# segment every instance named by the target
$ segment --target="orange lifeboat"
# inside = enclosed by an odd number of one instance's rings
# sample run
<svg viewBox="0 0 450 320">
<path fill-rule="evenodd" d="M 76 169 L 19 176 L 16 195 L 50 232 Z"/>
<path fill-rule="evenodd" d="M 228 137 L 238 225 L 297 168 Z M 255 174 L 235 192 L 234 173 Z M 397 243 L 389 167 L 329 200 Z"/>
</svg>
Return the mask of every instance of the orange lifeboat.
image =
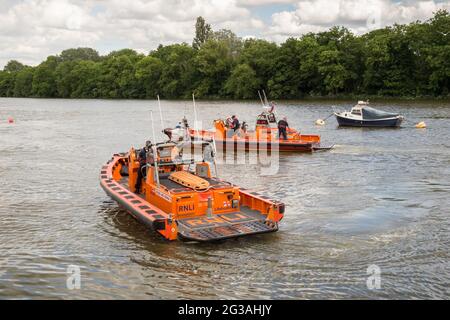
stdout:
<svg viewBox="0 0 450 320">
<path fill-rule="evenodd" d="M 278 134 L 277 122 L 275 114 L 269 111 L 265 111 L 257 116 L 255 130 L 253 131 L 243 131 L 242 129 L 235 131 L 227 127 L 224 120 L 214 120 L 214 130 L 201 130 L 189 129 L 190 136 L 194 140 L 215 140 L 217 147 L 226 150 L 232 149 L 249 151 L 270 150 L 275 150 L 283 152 L 310 152 L 322 150 L 329 150 L 334 146 L 322 146 L 320 136 L 318 135 L 304 135 L 292 128 L 287 128 L 287 140 L 279 139 Z"/>
<path fill-rule="evenodd" d="M 202 150 L 208 147 L 213 147 L 207 142 L 193 142 L 178 144 L 170 141 L 152 146 L 152 156 L 154 161 L 146 164 L 144 168 L 146 175 L 142 182 L 142 192 L 136 193 L 135 185 L 141 166 L 137 158 L 138 150 L 131 148 L 129 152 L 116 154 L 102 167 L 100 175 L 100 185 L 110 197 L 116 201 L 138 220 L 153 229 L 167 239 L 172 240 L 180 239 L 195 241 L 212 241 L 277 231 L 279 222 L 284 217 L 285 205 L 281 202 L 274 200 L 255 192 L 236 186 L 213 175 L 210 164 L 204 158 L 200 161 L 195 161 L 194 157 L 187 157 L 183 152 L 186 147 L 201 146 Z"/>
</svg>

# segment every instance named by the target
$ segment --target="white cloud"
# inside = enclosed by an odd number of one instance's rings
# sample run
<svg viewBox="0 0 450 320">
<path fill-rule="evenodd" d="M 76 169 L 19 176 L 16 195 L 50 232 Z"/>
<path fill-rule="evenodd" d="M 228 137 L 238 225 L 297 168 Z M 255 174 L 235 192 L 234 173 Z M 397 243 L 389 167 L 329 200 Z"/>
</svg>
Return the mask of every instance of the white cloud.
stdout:
<svg viewBox="0 0 450 320">
<path fill-rule="evenodd" d="M 239 5 L 251 7 L 252 6 L 270 5 L 277 4 L 292 4 L 298 2 L 295 0 L 239 0 L 237 1 Z"/>
<path fill-rule="evenodd" d="M 409 1 L 397 2 L 386 0 L 337 0 L 333 1 L 325 0 L 299 0 L 295 6 L 295 10 L 276 13 L 272 15 L 272 23 L 266 31 L 265 35 L 270 38 L 277 41 L 281 41 L 290 36 L 299 36 L 308 32 L 315 32 L 325 30 L 335 25 L 343 25 L 347 27 L 357 34 L 363 33 L 375 28 L 379 28 L 396 23 L 408 23 L 417 20 L 425 20 L 431 17 L 434 12 L 441 8 L 450 9 L 450 2 L 439 2 L 430 0 L 426 1 Z"/>
<path fill-rule="evenodd" d="M 385 0 L 213 0 L 24 0 L 18 1 L 0 0 L 0 69 L 9 59 L 17 59 L 25 63 L 36 65 L 49 55 L 56 54 L 65 49 L 73 47 L 88 46 L 97 49 L 102 53 L 121 48 L 128 47 L 144 52 L 156 48 L 159 43 L 166 44 L 192 41 L 196 16 L 203 16 L 215 29 L 228 28 L 244 37 L 253 35 L 264 36 L 276 41 L 282 41 L 289 36 L 298 36 L 305 33 L 325 30 L 334 24 L 346 25 L 356 32 L 361 33 L 373 28 L 397 22 L 404 23 L 419 19 L 427 19 L 440 7 L 449 7 L 448 2 L 426 1 L 410 1 L 396 2 Z M 256 10 L 263 5 L 265 11 L 273 10 L 272 19 L 268 24 L 257 18 Z M 281 4 L 293 4 L 293 10 L 276 12 Z"/>
<path fill-rule="evenodd" d="M 67 48 L 82 46 L 97 48 L 103 53 L 123 47 L 127 47 L 148 51 L 155 48 L 161 43 L 166 44 L 185 41 L 192 42 L 196 16 L 203 16 L 216 28 L 228 27 L 236 30 L 261 28 L 264 23 L 252 17 L 248 9 L 238 5 L 235 0 L 135 0 L 131 1 L 113 0 L 109 1 L 67 0 L 24 0 L 17 3 L 0 0 L 0 68 L 10 59 L 17 59 L 25 63 L 36 65 L 51 54 L 56 54 Z"/>
</svg>

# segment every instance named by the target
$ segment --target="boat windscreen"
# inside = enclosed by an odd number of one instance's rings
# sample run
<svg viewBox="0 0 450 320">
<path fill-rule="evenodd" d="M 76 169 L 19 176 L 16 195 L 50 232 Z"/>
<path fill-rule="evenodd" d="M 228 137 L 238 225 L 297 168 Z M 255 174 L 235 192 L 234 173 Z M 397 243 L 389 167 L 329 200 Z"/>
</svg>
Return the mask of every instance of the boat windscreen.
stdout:
<svg viewBox="0 0 450 320">
<path fill-rule="evenodd" d="M 363 119 L 367 119 L 372 120 L 389 118 L 398 116 L 399 115 L 395 113 L 391 113 L 375 109 L 371 107 L 363 107 L 362 110 L 362 115 Z"/>
</svg>

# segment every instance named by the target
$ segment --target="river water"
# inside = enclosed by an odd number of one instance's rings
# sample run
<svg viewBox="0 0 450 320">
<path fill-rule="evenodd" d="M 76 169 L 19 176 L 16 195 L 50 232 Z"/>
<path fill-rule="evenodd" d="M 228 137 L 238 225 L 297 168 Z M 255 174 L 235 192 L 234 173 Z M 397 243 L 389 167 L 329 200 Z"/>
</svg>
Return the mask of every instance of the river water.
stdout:
<svg viewBox="0 0 450 320">
<path fill-rule="evenodd" d="M 300 128 L 303 133 L 321 134 L 323 144 L 336 143 L 333 151 L 310 154 L 281 154 L 277 174 L 261 176 L 258 165 L 219 165 L 220 177 L 286 202 L 287 208 L 279 232 L 210 244 L 168 242 L 133 219 L 105 194 L 99 185 L 99 169 L 115 152 L 127 151 L 131 145 L 140 147 L 151 134 L 149 110 L 155 110 L 156 131 L 160 132 L 159 115 L 155 101 L 0 99 L 0 299 L 87 299 L 170 299 L 188 298 L 249 299 L 323 299 L 449 298 L 450 270 L 449 252 L 450 242 L 450 104 L 443 102 L 384 102 L 371 104 L 387 111 L 399 111 L 409 120 L 401 129 L 338 129 L 335 119 L 330 118 L 324 127 L 316 127 L 313 122 L 330 114 L 332 104 L 342 109 L 351 107 L 352 102 L 311 101 L 279 102 L 278 115 L 287 115 L 291 127 Z M 262 109 L 257 102 L 216 102 L 197 101 L 197 110 L 204 127 L 209 127 L 213 119 L 234 113 L 254 127 L 255 115 Z M 174 125 L 183 114 L 193 121 L 193 109 L 190 101 L 162 101 L 165 126 Z M 80 290 L 67 285 L 69 265 L 79 266 L 81 273 Z M 380 270 L 380 289 L 366 284 L 377 284 L 373 270 Z M 428 129 L 413 129 L 414 122 L 426 121 Z M 8 124 L 7 118 L 12 116 L 16 123 Z"/>
</svg>

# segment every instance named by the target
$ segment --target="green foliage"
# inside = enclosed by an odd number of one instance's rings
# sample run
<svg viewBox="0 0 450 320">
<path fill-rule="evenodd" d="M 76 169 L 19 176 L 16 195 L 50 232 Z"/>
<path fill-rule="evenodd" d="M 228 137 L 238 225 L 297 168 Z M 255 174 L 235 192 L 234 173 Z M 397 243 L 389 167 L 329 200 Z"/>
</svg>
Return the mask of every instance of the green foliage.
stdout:
<svg viewBox="0 0 450 320">
<path fill-rule="evenodd" d="M 200 97 L 213 96 L 218 96 L 223 94 L 222 90 L 221 90 L 227 79 L 231 71 L 233 64 L 232 53 L 228 43 L 216 40 L 210 40 L 204 44 L 198 52 L 195 61 L 200 80 L 195 92 Z"/>
<path fill-rule="evenodd" d="M 201 46 L 210 38 L 212 34 L 212 30 L 210 25 L 206 23 L 205 19 L 201 16 L 197 18 L 195 26 L 195 35 L 192 46 L 195 49 L 200 49 Z"/>
<path fill-rule="evenodd" d="M 24 67 L 24 68 L 17 72 L 16 77 L 15 75 L 14 93 L 14 97 L 28 97 L 32 95 L 32 86 L 34 70 L 30 67 Z"/>
<path fill-rule="evenodd" d="M 160 59 L 162 66 L 161 74 L 157 88 L 162 96 L 169 98 L 187 97 L 191 95 L 194 88 L 195 74 L 194 58 L 196 54 L 196 50 L 184 43 L 164 47 L 160 46 L 157 51 L 151 53 L 151 56 Z"/>
<path fill-rule="evenodd" d="M 325 50 L 320 53 L 319 58 L 318 65 L 318 69 L 320 74 L 323 78 L 323 83 L 325 88 L 325 92 L 336 94 L 342 89 L 344 88 L 344 84 L 347 77 L 348 76 L 346 68 L 340 63 L 340 51 L 336 50 Z"/>
<path fill-rule="evenodd" d="M 277 56 L 274 62 L 274 72 L 268 83 L 268 87 L 270 96 L 277 99 L 280 98 L 285 98 L 289 99 L 293 98 L 297 98 L 302 94 L 301 81 L 301 75 L 299 71 L 300 67 L 300 58 L 301 54 L 300 41 L 292 38 L 283 43 L 277 51 Z"/>
<path fill-rule="evenodd" d="M 85 61 L 81 61 L 71 70 L 70 77 L 73 81 L 71 96 L 73 98 L 95 98 L 99 97 L 98 79 L 97 78 L 100 73 L 100 65 L 92 61 L 89 60 Z"/>
<path fill-rule="evenodd" d="M 241 64 L 236 66 L 225 84 L 225 90 L 227 94 L 236 99 L 251 99 L 255 97 L 255 93 L 259 88 L 261 84 L 256 75 L 256 72 L 247 64 Z"/>
<path fill-rule="evenodd" d="M 136 63 L 140 60 L 140 56 L 133 51 L 123 50 L 111 53 L 107 57 L 100 65 L 100 73 L 98 78 L 99 86 L 99 97 L 106 98 L 141 98 L 143 94 L 143 91 L 135 76 L 135 69 Z"/>
<path fill-rule="evenodd" d="M 64 61 L 57 66 L 55 70 L 55 78 L 57 89 L 57 96 L 63 98 L 70 98 L 72 95 L 73 88 L 76 84 L 74 83 L 74 79 L 72 78 L 71 73 L 73 69 L 77 64 L 76 62 L 72 61 Z"/>
<path fill-rule="evenodd" d="M 61 61 L 65 62 L 66 61 L 83 61 L 81 60 L 99 61 L 100 57 L 97 51 L 91 48 L 77 48 L 75 49 L 69 49 L 62 51 L 59 57 L 60 57 Z"/>
<path fill-rule="evenodd" d="M 230 54 L 235 58 L 239 56 L 241 52 L 243 44 L 242 43 L 242 39 L 235 34 L 230 30 L 226 29 L 222 29 L 218 31 L 213 33 L 210 38 L 220 43 L 224 43 L 227 47 L 229 51 Z"/>
<path fill-rule="evenodd" d="M 419 21 L 406 25 L 395 25 L 357 36 L 344 27 L 334 27 L 324 32 L 307 34 L 297 38 L 290 38 L 280 45 L 261 39 L 249 39 L 244 41 L 230 30 L 213 31 L 202 17 L 197 18 L 195 36 L 192 46 L 185 43 L 165 46 L 161 45 L 146 56 L 130 49 L 114 51 L 105 56 L 99 56 L 98 52 L 90 48 L 66 49 L 56 56 L 51 56 L 36 67 L 29 67 L 15 60 L 10 60 L 0 73 L 0 97 L 116 98 L 153 98 L 158 94 L 166 98 L 188 98 L 194 92 L 199 97 L 248 99 L 257 98 L 256 90 L 265 89 L 271 98 L 291 99 L 311 95 L 368 95 L 409 97 L 424 96 L 450 96 L 450 15 L 446 10 L 440 10 L 430 19 L 424 22 Z"/>
<path fill-rule="evenodd" d="M 275 69 L 275 63 L 277 56 L 278 52 L 278 48 L 275 43 L 262 40 L 250 39 L 243 42 L 243 47 L 241 51 L 239 62 L 241 64 L 246 64 L 254 70 L 256 79 L 259 84 L 263 89 L 267 89 L 267 83 L 271 77 L 274 73 Z M 254 91 L 252 97 L 254 97 L 255 95 Z"/>
<path fill-rule="evenodd" d="M 55 74 L 55 70 L 57 66 L 57 57 L 53 56 L 49 56 L 46 61 L 37 66 L 34 72 L 32 84 L 32 95 L 38 97 L 53 97 L 57 96 L 56 81 Z"/>
<path fill-rule="evenodd" d="M 247 64 L 240 64 L 235 67 L 232 72 L 225 85 L 225 92 L 234 98 L 239 99 L 250 99 L 254 98 L 256 92 L 260 86 L 260 82 L 257 77 L 256 72 Z"/>
<path fill-rule="evenodd" d="M 440 9 L 430 21 L 429 28 L 433 37 L 427 38 L 429 43 L 425 48 L 425 60 L 431 73 L 429 79 L 429 83 L 430 91 L 435 95 L 450 95 L 450 16 L 448 12 Z"/>
<path fill-rule="evenodd" d="M 136 72 L 135 70 L 136 79 L 141 82 L 145 91 L 145 98 L 153 98 L 159 94 L 159 81 L 161 77 L 163 70 L 164 64 L 159 58 L 148 56 L 138 62 L 136 66 Z"/>
<path fill-rule="evenodd" d="M 3 97 L 10 97 L 14 96 L 15 76 L 15 74 L 4 71 L 0 71 L 0 96 Z"/>
<path fill-rule="evenodd" d="M 6 65 L 3 70 L 6 72 L 18 72 L 22 70 L 22 69 L 26 66 L 16 60 L 10 60 Z"/>
</svg>

